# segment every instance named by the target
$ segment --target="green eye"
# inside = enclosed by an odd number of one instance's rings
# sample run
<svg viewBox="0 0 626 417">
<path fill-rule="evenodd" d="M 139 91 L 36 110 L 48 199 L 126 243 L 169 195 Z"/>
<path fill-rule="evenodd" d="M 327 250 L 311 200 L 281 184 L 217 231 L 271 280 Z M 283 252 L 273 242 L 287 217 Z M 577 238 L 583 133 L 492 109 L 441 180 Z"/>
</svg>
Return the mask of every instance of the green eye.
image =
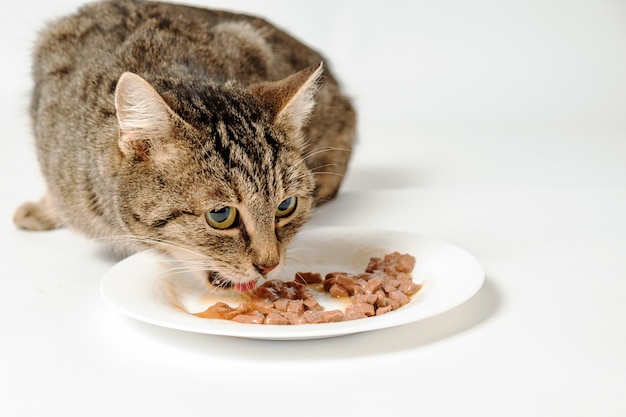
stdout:
<svg viewBox="0 0 626 417">
<path fill-rule="evenodd" d="M 290 215 L 295 211 L 297 204 L 297 197 L 289 197 L 281 202 L 278 206 L 275 213 L 276 218 L 282 218 L 286 217 Z"/>
<path fill-rule="evenodd" d="M 237 211 L 235 207 L 226 207 L 216 210 L 209 210 L 205 213 L 205 217 L 209 225 L 214 228 L 221 230 L 230 228 L 236 226 L 238 223 L 238 215 Z"/>
</svg>

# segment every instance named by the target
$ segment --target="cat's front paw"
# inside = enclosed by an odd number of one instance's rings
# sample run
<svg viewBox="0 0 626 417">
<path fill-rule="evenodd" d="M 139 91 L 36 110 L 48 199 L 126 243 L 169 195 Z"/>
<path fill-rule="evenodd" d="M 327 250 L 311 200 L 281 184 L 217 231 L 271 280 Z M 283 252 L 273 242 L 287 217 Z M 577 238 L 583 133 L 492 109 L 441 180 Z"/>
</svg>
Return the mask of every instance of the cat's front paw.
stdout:
<svg viewBox="0 0 626 417">
<path fill-rule="evenodd" d="M 16 226 L 24 230 L 39 231 L 56 229 L 62 226 L 59 223 L 51 214 L 46 206 L 40 202 L 40 203 L 27 202 L 20 206 L 14 213 L 13 220 Z"/>
</svg>

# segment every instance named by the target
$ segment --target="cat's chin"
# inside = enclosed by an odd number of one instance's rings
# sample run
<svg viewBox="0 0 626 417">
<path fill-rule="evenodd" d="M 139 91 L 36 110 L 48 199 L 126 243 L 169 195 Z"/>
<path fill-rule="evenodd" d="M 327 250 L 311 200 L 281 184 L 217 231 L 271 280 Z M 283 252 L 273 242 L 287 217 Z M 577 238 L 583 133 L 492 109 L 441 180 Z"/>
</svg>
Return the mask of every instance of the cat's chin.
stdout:
<svg viewBox="0 0 626 417">
<path fill-rule="evenodd" d="M 221 288 L 231 288 L 235 291 L 241 293 L 245 293 L 250 291 L 254 289 L 256 285 L 258 280 L 253 280 L 246 282 L 234 282 L 229 279 L 225 278 L 218 273 L 214 271 L 208 271 L 208 281 L 214 286 Z"/>
</svg>

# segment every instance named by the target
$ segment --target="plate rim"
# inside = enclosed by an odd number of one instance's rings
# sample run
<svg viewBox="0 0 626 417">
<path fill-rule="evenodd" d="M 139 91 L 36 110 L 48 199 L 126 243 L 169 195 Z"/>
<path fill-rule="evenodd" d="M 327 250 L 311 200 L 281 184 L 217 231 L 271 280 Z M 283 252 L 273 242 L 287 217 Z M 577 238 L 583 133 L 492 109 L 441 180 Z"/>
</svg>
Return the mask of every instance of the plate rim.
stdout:
<svg viewBox="0 0 626 417">
<path fill-rule="evenodd" d="M 424 320 L 448 311 L 462 304 L 474 296 L 484 284 L 485 276 L 483 267 L 473 255 L 463 248 L 444 240 L 406 231 L 374 228 L 363 228 L 344 226 L 325 226 L 302 230 L 292 245 L 312 234 L 328 234 L 352 237 L 376 234 L 418 241 L 422 245 L 438 245 L 460 253 L 473 269 L 473 284 L 462 296 L 458 296 L 448 305 L 422 315 L 415 319 L 410 318 L 408 313 L 402 314 L 404 308 L 379 316 L 342 322 L 298 325 L 275 325 L 245 324 L 215 319 L 202 318 L 171 308 L 167 314 L 177 314 L 178 320 L 172 322 L 138 312 L 136 308 L 120 305 L 119 296 L 116 300 L 111 291 L 111 283 L 118 279 L 114 274 L 135 262 L 153 262 L 152 267 L 164 256 L 150 250 L 142 251 L 125 258 L 114 265 L 102 276 L 99 288 L 101 296 L 107 303 L 123 314 L 136 320 L 165 328 L 210 335 L 271 340 L 297 340 L 327 338 L 395 327 Z M 142 281 L 151 282 L 153 287 L 161 277 L 157 273 L 149 277 L 141 276 Z M 156 304 L 154 293 L 150 291 L 151 297 L 147 301 Z"/>
</svg>

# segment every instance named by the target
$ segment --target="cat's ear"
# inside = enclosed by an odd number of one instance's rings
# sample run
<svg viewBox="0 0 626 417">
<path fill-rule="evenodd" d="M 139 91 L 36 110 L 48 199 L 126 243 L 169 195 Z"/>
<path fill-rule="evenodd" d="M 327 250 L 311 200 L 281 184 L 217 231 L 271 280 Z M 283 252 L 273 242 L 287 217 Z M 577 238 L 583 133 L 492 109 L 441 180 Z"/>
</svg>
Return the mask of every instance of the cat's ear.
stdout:
<svg viewBox="0 0 626 417">
<path fill-rule="evenodd" d="M 274 82 L 264 82 L 251 86 L 252 93 L 274 114 L 274 122 L 298 130 L 302 128 L 307 121 L 315 105 L 315 94 L 318 88 L 319 79 L 323 70 L 323 62 L 318 65 L 310 67 L 300 71 L 282 80 Z"/>
<path fill-rule="evenodd" d="M 119 146 L 124 155 L 128 157 L 137 157 L 141 159 L 166 159 L 172 148 L 167 146 L 167 139 L 171 134 L 175 114 L 164 101 L 158 93 L 148 82 L 138 75 L 130 72 L 126 72 L 121 75 L 116 86 L 115 97 L 116 112 L 119 126 Z"/>
</svg>

